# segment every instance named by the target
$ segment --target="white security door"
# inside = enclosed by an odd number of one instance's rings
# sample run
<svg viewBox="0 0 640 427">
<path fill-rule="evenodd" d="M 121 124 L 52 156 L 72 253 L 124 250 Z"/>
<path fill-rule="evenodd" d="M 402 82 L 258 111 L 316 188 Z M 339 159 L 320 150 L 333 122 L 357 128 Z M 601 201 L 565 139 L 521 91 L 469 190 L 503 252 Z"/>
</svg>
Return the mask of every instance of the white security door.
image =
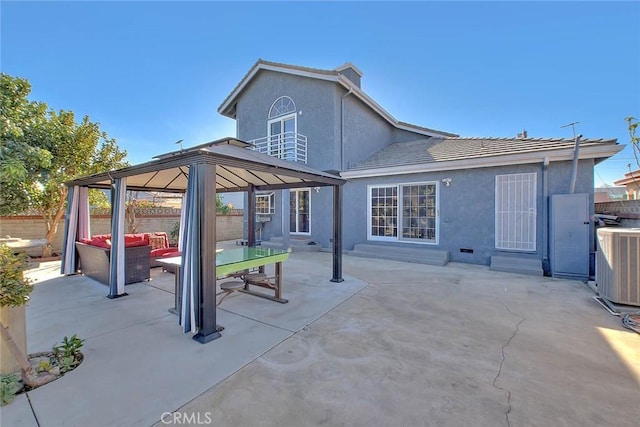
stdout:
<svg viewBox="0 0 640 427">
<path fill-rule="evenodd" d="M 536 173 L 521 173 L 519 174 L 497 175 L 495 186 L 495 248 L 516 251 L 536 251 L 536 178 Z"/>
</svg>

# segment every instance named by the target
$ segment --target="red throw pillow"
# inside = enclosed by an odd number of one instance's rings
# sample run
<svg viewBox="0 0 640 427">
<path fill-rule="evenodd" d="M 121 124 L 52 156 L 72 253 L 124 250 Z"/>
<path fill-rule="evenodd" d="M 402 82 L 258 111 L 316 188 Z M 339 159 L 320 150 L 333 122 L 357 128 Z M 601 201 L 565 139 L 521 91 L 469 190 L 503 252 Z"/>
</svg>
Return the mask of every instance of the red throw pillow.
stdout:
<svg viewBox="0 0 640 427">
<path fill-rule="evenodd" d="M 143 234 L 132 234 L 130 235 L 125 235 L 125 247 L 129 247 L 146 246 L 148 243 L 145 238 L 146 236 Z"/>
</svg>

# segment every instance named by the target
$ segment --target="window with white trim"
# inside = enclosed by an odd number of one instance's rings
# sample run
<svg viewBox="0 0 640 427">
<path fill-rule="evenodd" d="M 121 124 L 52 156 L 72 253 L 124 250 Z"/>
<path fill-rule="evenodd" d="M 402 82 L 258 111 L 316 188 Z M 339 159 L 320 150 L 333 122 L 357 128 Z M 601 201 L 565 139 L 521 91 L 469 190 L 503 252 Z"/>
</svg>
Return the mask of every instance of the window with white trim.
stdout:
<svg viewBox="0 0 640 427">
<path fill-rule="evenodd" d="M 286 96 L 281 96 L 274 101 L 269 111 L 268 119 L 273 119 L 285 115 L 292 114 L 296 112 L 296 107 L 294 101 L 290 97 Z"/>
<path fill-rule="evenodd" d="M 272 192 L 268 193 L 262 194 L 255 194 L 255 200 L 256 214 L 261 215 L 275 214 L 274 193 Z"/>
<path fill-rule="evenodd" d="M 375 186 L 369 188 L 369 224 L 368 239 L 373 240 L 404 241 L 427 243 L 437 243 L 437 183 L 433 182 Z"/>
<path fill-rule="evenodd" d="M 496 175 L 495 194 L 495 243 L 496 249 L 501 249 L 519 251 L 536 251 L 536 192 L 537 174 L 535 173 Z"/>
<path fill-rule="evenodd" d="M 296 107 L 294 102 L 289 96 L 281 96 L 274 101 L 269 111 L 267 127 L 268 127 L 268 141 L 267 154 L 289 161 L 296 161 L 296 150 L 297 120 Z"/>
</svg>

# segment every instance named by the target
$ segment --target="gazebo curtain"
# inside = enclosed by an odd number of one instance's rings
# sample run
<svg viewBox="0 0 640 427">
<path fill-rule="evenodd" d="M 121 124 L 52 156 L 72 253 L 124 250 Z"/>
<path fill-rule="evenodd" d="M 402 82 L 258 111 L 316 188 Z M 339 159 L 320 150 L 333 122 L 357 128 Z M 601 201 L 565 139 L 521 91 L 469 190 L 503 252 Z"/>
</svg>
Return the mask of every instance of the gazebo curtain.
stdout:
<svg viewBox="0 0 640 427">
<path fill-rule="evenodd" d="M 108 298 L 114 298 L 124 295 L 125 273 L 125 252 L 124 239 L 126 192 L 126 178 L 117 178 L 114 182 L 112 192 L 112 213 L 111 236 L 110 265 L 110 281 L 109 279 L 110 288 Z"/>
<path fill-rule="evenodd" d="M 65 234 L 63 238 L 63 251 L 61 265 L 61 273 L 66 275 L 73 274 L 77 271 L 75 242 L 81 239 L 90 237 L 89 203 L 88 194 L 88 188 L 84 187 L 75 186 L 69 188 L 68 192 L 66 213 L 65 218 Z"/>
<path fill-rule="evenodd" d="M 200 226 L 201 220 L 200 215 L 198 187 L 197 183 L 198 169 L 205 165 L 191 164 L 189 170 L 189 177 L 185 201 L 183 205 L 184 219 L 180 224 L 184 224 L 184 229 L 180 236 L 182 251 L 182 264 L 180 281 L 181 301 L 180 324 L 185 332 L 197 332 L 198 318 L 198 311 L 200 271 Z"/>
<path fill-rule="evenodd" d="M 181 211 L 179 229 L 178 249 L 181 253 L 183 249 L 183 240 L 182 236 L 184 236 L 185 227 L 185 223 L 186 217 L 185 219 L 186 211 L 186 202 L 187 196 L 185 192 L 182 196 L 181 207 Z"/>
</svg>

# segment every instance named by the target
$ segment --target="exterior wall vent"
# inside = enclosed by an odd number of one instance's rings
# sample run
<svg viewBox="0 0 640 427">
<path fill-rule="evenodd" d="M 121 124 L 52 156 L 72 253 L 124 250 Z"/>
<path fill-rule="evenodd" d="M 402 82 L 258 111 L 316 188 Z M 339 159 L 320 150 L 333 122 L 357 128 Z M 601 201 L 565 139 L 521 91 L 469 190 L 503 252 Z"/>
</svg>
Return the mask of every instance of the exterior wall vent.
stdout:
<svg viewBox="0 0 640 427">
<path fill-rule="evenodd" d="M 615 228 L 601 228 L 597 230 L 597 239 L 598 247 L 596 259 L 596 279 L 599 295 L 614 303 L 640 306 L 640 229 Z"/>
</svg>

